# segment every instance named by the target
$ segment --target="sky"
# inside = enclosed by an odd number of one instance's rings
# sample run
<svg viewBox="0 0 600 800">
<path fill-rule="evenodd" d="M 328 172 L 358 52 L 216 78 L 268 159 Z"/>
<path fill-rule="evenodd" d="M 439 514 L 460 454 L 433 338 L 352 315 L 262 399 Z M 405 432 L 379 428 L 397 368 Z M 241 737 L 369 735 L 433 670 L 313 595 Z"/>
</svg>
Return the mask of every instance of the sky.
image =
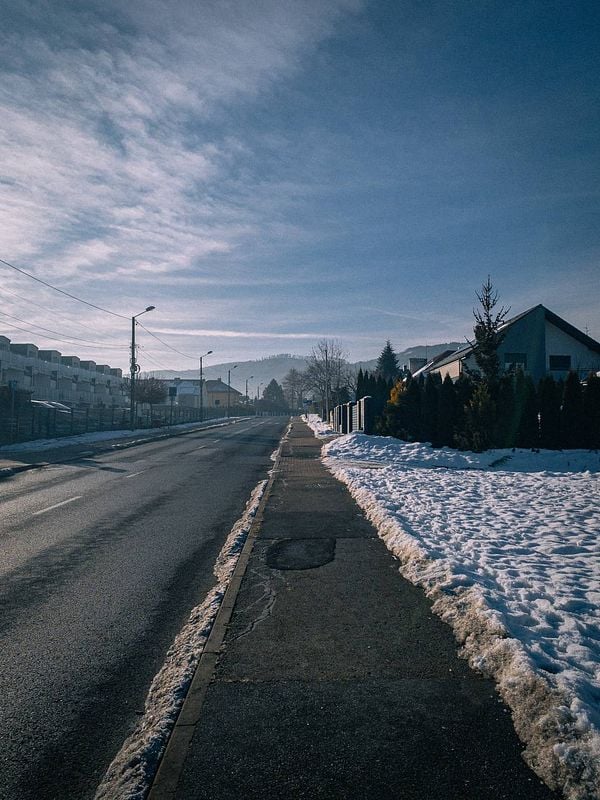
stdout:
<svg viewBox="0 0 600 800">
<path fill-rule="evenodd" d="M 315 0 L 4 0 L 0 46 L 0 259 L 36 277 L 37 281 L 0 262 L 0 335 L 128 370 L 131 316 L 154 304 L 136 329 L 141 369 L 194 369 L 199 355 L 213 350 L 205 363 L 254 359 L 280 353 L 307 354 L 321 338 L 335 338 L 351 360 L 377 358 L 388 338 L 397 351 L 413 345 L 465 340 L 472 332 L 476 293 L 489 274 L 503 302 L 515 314 L 540 303 L 600 340 L 600 58 L 597 40 L 600 6 L 597 2 Z M 59 294 L 38 281 L 44 281 L 92 305 Z"/>
</svg>

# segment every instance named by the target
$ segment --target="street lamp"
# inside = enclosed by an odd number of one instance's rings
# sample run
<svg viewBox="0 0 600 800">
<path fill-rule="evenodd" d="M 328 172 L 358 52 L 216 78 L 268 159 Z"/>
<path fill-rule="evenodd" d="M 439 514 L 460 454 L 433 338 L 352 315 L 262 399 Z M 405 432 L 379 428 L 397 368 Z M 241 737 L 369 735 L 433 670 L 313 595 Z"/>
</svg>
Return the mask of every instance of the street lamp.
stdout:
<svg viewBox="0 0 600 800">
<path fill-rule="evenodd" d="M 131 430 L 135 430 L 135 380 L 139 367 L 136 361 L 135 328 L 136 322 L 136 318 L 155 309 L 155 306 L 150 305 L 143 311 L 131 317 L 131 350 L 130 373 L 130 426 Z"/>
<path fill-rule="evenodd" d="M 245 389 L 245 393 L 246 403 L 250 404 L 249 403 L 248 388 L 248 383 L 249 379 L 253 379 L 254 376 L 252 375 L 247 378 L 245 384 L 246 384 Z"/>
<path fill-rule="evenodd" d="M 200 390 L 199 406 L 200 410 L 200 421 L 204 420 L 203 419 L 203 358 L 213 353 L 213 351 L 209 350 L 204 354 L 199 357 L 199 368 Z"/>
<path fill-rule="evenodd" d="M 238 365 L 234 365 L 231 369 L 228 370 L 228 376 L 227 399 L 227 418 L 231 417 L 230 416 L 230 389 L 231 391 L 230 381 L 231 371 L 236 368 L 237 368 Z"/>
</svg>

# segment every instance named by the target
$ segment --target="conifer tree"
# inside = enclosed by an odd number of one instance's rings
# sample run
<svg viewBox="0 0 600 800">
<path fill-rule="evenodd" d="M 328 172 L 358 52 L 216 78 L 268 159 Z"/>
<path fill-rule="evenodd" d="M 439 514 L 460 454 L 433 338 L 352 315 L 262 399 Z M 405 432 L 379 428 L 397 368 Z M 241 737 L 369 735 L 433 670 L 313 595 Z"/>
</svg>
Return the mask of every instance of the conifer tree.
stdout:
<svg viewBox="0 0 600 800">
<path fill-rule="evenodd" d="M 500 377 L 497 392 L 497 402 L 498 412 L 496 420 L 496 431 L 494 436 L 494 440 L 498 447 L 508 448 L 516 445 L 518 432 L 520 421 L 520 416 L 517 411 L 515 400 L 515 377 L 512 373 Z"/>
<path fill-rule="evenodd" d="M 483 284 L 481 292 L 476 294 L 482 309 L 472 311 L 475 319 L 474 334 L 475 342 L 474 357 L 483 379 L 491 390 L 495 389 L 500 373 L 500 364 L 498 354 L 498 349 L 504 338 L 501 328 L 510 309 L 503 306 L 496 310 L 498 302 L 498 293 L 494 288 L 489 275 L 487 281 Z"/>
<path fill-rule="evenodd" d="M 519 423 L 517 438 L 517 446 L 525 448 L 533 448 L 539 445 L 538 413 L 537 398 L 534 384 L 530 376 L 525 376 L 522 371 L 518 371 L 515 389 L 515 407 L 518 415 Z"/>
<path fill-rule="evenodd" d="M 570 371 L 565 382 L 561 414 L 561 436 L 562 446 L 569 449 L 583 447 L 583 396 L 581 384 L 577 373 Z"/>
<path fill-rule="evenodd" d="M 438 397 L 438 440 L 440 446 L 454 446 L 454 437 L 456 425 L 456 420 L 457 398 L 455 385 L 449 375 L 446 375 L 442 384 L 439 388 Z"/>
<path fill-rule="evenodd" d="M 496 417 L 496 405 L 486 382 L 480 381 L 476 385 L 466 411 L 465 418 L 466 424 L 464 434 L 461 440 L 461 446 L 476 452 L 481 452 L 493 446 L 492 435 L 495 427 Z"/>
<path fill-rule="evenodd" d="M 438 429 L 438 389 L 441 383 L 441 377 L 437 374 L 428 373 L 423 389 L 421 407 L 422 428 L 421 435 L 423 440 L 430 443 L 435 447 L 439 446 Z"/>
<path fill-rule="evenodd" d="M 388 339 L 377 361 L 376 370 L 377 374 L 382 377 L 388 382 L 393 382 L 399 375 L 399 369 L 397 356 L 391 345 L 390 341 Z"/>
<path fill-rule="evenodd" d="M 600 377 L 591 372 L 587 379 L 583 400 L 583 423 L 585 434 L 585 446 L 594 449 L 600 449 Z"/>
<path fill-rule="evenodd" d="M 560 448 L 561 401 L 562 392 L 552 375 L 547 375 L 540 380 L 538 388 L 538 404 L 540 416 L 540 447 L 550 449 Z"/>
<path fill-rule="evenodd" d="M 365 380 L 363 371 L 361 366 L 358 371 L 357 378 L 356 398 L 359 399 L 363 397 L 367 394 L 364 390 L 364 382 Z"/>
</svg>

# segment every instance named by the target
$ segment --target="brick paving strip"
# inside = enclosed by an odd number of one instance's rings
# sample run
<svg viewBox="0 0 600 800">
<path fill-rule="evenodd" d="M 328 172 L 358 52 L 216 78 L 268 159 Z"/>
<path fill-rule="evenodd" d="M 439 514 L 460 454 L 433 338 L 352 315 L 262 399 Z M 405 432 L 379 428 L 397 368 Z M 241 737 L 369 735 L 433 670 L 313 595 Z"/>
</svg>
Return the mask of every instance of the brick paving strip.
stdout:
<svg viewBox="0 0 600 800">
<path fill-rule="evenodd" d="M 295 420 L 243 565 L 215 627 L 223 644 L 205 655 L 181 713 L 179 733 L 172 738 L 149 796 L 150 800 L 231 800 L 241 798 L 353 798 L 419 800 L 447 797 L 451 800 L 548 799 L 557 797 L 526 767 L 509 715 L 490 681 L 473 672 L 456 654 L 457 646 L 449 628 L 434 615 L 423 593 L 400 576 L 397 564 L 345 489 L 325 468 L 319 459 L 321 444 L 302 421 Z"/>
</svg>

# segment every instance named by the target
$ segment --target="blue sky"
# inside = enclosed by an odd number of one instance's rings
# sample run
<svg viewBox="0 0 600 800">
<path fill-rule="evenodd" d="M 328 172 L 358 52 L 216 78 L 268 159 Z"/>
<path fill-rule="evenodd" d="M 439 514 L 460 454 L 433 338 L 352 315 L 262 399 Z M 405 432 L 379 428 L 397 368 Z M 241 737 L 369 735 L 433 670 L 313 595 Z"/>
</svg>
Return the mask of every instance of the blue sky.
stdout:
<svg viewBox="0 0 600 800">
<path fill-rule="evenodd" d="M 212 361 L 242 360 L 284 352 L 306 354 L 321 337 L 337 338 L 352 360 L 376 357 L 389 337 L 396 348 L 461 339 L 470 334 L 475 293 L 489 273 L 504 302 L 516 313 L 540 302 L 600 339 L 599 189 L 599 4 L 592 2 L 383 2 L 360 0 L 97 1 L 9 0 L 3 4 L 3 35 L 0 45 L 0 257 L 69 292 L 126 317 L 153 303 L 157 309 L 140 321 L 179 353 L 139 330 L 141 368 L 194 368 L 194 356 L 213 349 Z M 1 334 L 126 368 L 129 321 L 75 303 L 0 265 Z"/>
</svg>

